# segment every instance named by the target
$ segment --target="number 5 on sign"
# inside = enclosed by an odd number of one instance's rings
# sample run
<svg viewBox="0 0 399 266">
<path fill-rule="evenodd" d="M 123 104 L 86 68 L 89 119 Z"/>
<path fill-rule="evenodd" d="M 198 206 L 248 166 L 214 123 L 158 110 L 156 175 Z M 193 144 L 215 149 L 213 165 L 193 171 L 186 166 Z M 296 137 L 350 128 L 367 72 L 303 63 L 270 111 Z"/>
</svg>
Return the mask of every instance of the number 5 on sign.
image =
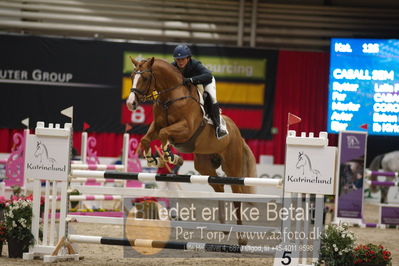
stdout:
<svg viewBox="0 0 399 266">
<path fill-rule="evenodd" d="M 299 262 L 298 252 L 296 252 L 295 244 L 291 243 L 283 243 L 279 245 L 275 255 L 274 262 L 273 266 L 288 266 L 286 265 L 292 266 L 296 266 L 300 263 Z"/>
</svg>

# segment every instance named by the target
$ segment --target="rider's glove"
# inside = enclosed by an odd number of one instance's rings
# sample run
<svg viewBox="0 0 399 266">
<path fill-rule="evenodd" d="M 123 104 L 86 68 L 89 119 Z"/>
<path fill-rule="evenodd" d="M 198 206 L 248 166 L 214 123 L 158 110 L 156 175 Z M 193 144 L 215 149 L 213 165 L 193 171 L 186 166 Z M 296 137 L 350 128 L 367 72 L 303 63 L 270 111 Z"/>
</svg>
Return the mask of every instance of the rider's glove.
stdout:
<svg viewBox="0 0 399 266">
<path fill-rule="evenodd" d="M 184 78 L 183 83 L 185 86 L 189 86 L 191 82 L 192 84 L 193 82 L 191 78 Z"/>
</svg>

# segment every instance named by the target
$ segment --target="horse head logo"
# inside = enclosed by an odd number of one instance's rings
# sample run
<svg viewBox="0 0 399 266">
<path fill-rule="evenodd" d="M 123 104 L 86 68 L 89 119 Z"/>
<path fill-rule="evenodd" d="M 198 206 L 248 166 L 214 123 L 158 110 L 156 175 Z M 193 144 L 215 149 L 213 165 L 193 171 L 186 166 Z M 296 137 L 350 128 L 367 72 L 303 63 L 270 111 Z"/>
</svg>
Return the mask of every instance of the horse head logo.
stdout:
<svg viewBox="0 0 399 266">
<path fill-rule="evenodd" d="M 357 137 L 355 136 L 347 136 L 347 144 L 348 148 L 358 148 L 356 149 L 360 148 L 360 143 Z"/>
<path fill-rule="evenodd" d="M 298 156 L 298 160 L 296 164 L 296 168 L 301 170 L 303 176 L 310 176 L 308 175 L 315 176 L 319 176 L 320 174 L 319 170 L 315 169 L 312 168 L 312 163 L 308 155 L 303 152 L 299 152 Z"/>
<path fill-rule="evenodd" d="M 57 161 L 53 158 L 49 157 L 48 150 L 45 144 L 41 143 L 41 141 L 37 141 L 36 149 L 34 155 L 37 159 L 38 157 L 40 161 L 40 163 L 49 163 L 51 164 L 56 162 Z"/>
</svg>

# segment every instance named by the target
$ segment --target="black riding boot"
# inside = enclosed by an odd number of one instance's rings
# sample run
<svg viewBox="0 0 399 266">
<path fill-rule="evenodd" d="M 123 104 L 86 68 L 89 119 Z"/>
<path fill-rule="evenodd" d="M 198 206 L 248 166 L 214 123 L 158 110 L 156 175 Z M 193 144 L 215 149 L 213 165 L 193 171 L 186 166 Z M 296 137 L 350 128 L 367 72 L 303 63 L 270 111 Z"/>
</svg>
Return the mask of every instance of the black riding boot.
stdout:
<svg viewBox="0 0 399 266">
<path fill-rule="evenodd" d="M 221 127 L 220 124 L 220 112 L 218 103 L 214 103 L 216 104 L 212 104 L 212 110 L 211 119 L 213 123 L 215 126 L 215 133 L 217 138 L 220 139 L 224 137 L 228 134 L 227 130 Z"/>
</svg>

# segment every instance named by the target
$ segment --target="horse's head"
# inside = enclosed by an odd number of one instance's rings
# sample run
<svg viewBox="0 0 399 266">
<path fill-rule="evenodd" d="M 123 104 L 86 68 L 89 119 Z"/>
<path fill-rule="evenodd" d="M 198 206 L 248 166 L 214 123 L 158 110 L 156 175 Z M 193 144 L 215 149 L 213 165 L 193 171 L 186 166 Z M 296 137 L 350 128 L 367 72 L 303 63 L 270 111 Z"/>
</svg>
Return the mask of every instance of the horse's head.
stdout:
<svg viewBox="0 0 399 266">
<path fill-rule="evenodd" d="M 148 100 L 153 100 L 153 93 L 155 89 L 155 78 L 152 71 L 152 67 L 155 61 L 154 57 L 139 62 L 133 58 L 130 58 L 134 66 L 134 69 L 131 75 L 132 81 L 132 85 L 131 92 L 127 100 L 127 105 L 128 109 L 132 111 L 136 109 L 139 103 L 144 102 Z"/>
</svg>

